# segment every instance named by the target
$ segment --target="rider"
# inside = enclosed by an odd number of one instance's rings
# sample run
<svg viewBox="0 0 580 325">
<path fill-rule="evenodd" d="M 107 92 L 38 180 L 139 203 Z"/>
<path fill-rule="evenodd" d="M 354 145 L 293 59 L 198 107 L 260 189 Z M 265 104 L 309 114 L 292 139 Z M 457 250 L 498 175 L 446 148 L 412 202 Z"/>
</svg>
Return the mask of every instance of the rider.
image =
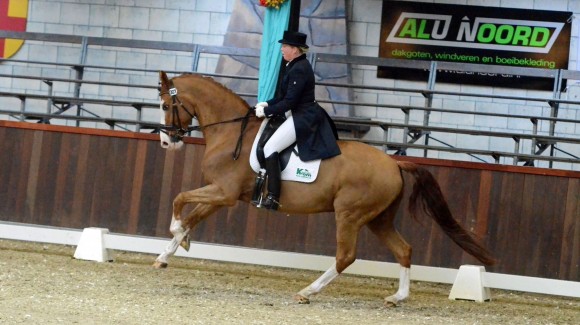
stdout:
<svg viewBox="0 0 580 325">
<path fill-rule="evenodd" d="M 296 141 L 298 148 L 298 155 L 302 161 L 330 158 L 340 154 L 340 150 L 336 142 L 338 136 L 333 122 L 326 112 L 315 100 L 315 76 L 311 65 L 305 57 L 309 47 L 306 43 L 307 35 L 299 32 L 285 31 L 281 40 L 282 46 L 281 51 L 286 64 L 278 96 L 265 102 L 259 102 L 255 107 L 255 113 L 257 117 L 284 116 L 287 111 L 291 111 L 291 115 L 286 113 L 287 118 L 267 142 L 264 147 L 265 165 L 268 178 L 268 194 L 262 205 L 269 209 L 277 210 L 279 206 L 280 188 L 281 184 L 280 171 L 279 153 Z M 260 202 L 252 202 L 256 205 Z"/>
</svg>

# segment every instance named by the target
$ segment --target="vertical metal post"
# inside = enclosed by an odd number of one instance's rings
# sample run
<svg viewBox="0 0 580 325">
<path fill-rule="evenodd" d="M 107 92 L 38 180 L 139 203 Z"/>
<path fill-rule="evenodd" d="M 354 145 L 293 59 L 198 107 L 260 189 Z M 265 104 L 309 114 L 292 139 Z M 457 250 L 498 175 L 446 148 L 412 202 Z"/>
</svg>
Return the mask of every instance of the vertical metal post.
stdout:
<svg viewBox="0 0 580 325">
<path fill-rule="evenodd" d="M 517 165 L 518 161 L 519 163 L 519 159 L 517 155 L 518 153 L 519 155 L 520 139 L 520 138 L 516 136 L 513 137 L 515 144 L 514 152 L 516 155 L 513 160 L 513 165 Z"/>
<path fill-rule="evenodd" d="M 536 135 L 537 135 L 538 127 L 538 119 L 536 118 L 531 118 L 531 121 L 533 125 L 533 134 Z M 534 138 L 532 138 L 531 152 L 532 155 L 535 154 L 535 149 L 537 145 L 537 140 L 534 136 Z"/>
<path fill-rule="evenodd" d="M 562 84 L 562 69 L 557 69 L 556 76 L 554 81 L 553 98 L 555 101 L 550 102 L 551 110 L 550 117 L 555 118 L 558 116 L 559 104 L 558 100 L 560 99 L 560 91 Z M 551 119 L 549 126 L 549 135 L 554 136 L 555 131 L 556 121 Z M 553 157 L 555 152 L 555 143 L 550 144 L 550 156 Z M 553 161 L 549 160 L 549 168 L 553 168 Z"/>
<path fill-rule="evenodd" d="M 134 107 L 137 111 L 137 119 L 138 123 L 136 125 L 136 132 L 140 132 L 141 131 L 142 113 L 142 106 L 138 105 Z"/>
<path fill-rule="evenodd" d="M 44 80 L 42 81 L 48 85 L 48 94 L 49 98 L 47 100 L 47 105 L 46 112 L 47 114 L 51 114 L 51 111 L 53 103 L 52 94 L 53 96 L 53 82 L 49 80 Z M 45 124 L 50 124 L 50 118 L 43 118 L 45 119 L 42 119 L 39 121 Z"/>
<path fill-rule="evenodd" d="M 384 152 L 387 153 L 388 149 L 388 145 L 386 144 L 388 141 L 388 133 L 389 129 L 388 126 L 384 125 L 381 125 L 381 129 L 382 128 L 384 132 L 383 133 L 383 140 L 385 143 L 382 147 Z"/>
<path fill-rule="evenodd" d="M 347 73 L 347 84 L 353 84 L 353 79 L 352 66 L 350 63 L 346 63 Z M 345 17 L 352 17 L 351 11 L 353 4 L 348 2 L 353 2 L 351 1 L 345 1 Z M 350 33 L 346 31 L 346 49 L 347 53 L 351 53 L 351 48 L 352 48 L 351 44 Z M 347 116 L 351 117 L 355 116 L 355 109 L 354 105 L 348 105 L 348 114 Z M 346 88 L 348 93 L 347 97 L 349 101 L 354 98 L 354 91 L 352 87 Z"/>
<path fill-rule="evenodd" d="M 81 56 L 79 61 L 79 65 L 74 66 L 76 73 L 75 80 L 82 80 L 84 73 L 84 67 L 86 60 L 88 49 L 88 40 L 87 36 L 82 38 L 81 52 Z M 74 95 L 75 98 L 80 98 L 80 90 L 83 82 L 75 82 Z M 77 109 L 76 116 L 80 117 L 82 109 L 82 104 L 78 103 L 77 105 Z M 80 120 L 76 120 L 76 126 L 79 127 L 80 125 Z"/>
<path fill-rule="evenodd" d="M 25 114 L 24 116 L 25 111 L 25 107 L 26 97 L 22 96 L 19 96 L 20 101 L 21 99 L 20 112 L 19 117 L 21 122 L 25 121 Z"/>
<path fill-rule="evenodd" d="M 410 121 L 410 110 L 408 109 L 402 109 L 404 113 L 404 123 L 405 127 L 403 129 L 404 134 L 403 135 L 403 144 L 405 145 L 408 143 L 408 139 L 407 138 L 409 135 L 409 126 L 408 128 Z M 402 150 L 403 151 L 405 152 L 405 156 L 407 147 L 405 146 L 404 146 Z"/>
<path fill-rule="evenodd" d="M 429 76 L 427 87 L 429 91 L 433 91 L 435 87 L 437 70 L 437 61 L 431 61 Z M 425 108 L 432 108 L 433 100 L 433 96 L 432 92 L 424 94 L 425 98 Z M 428 126 L 429 124 L 430 115 L 431 111 L 425 109 L 424 114 L 423 126 Z M 424 134 L 425 140 L 424 139 L 425 146 L 428 146 L 429 142 L 429 133 Z M 428 149 L 424 149 L 424 157 L 427 157 L 428 153 Z"/>
<path fill-rule="evenodd" d="M 48 96 L 51 96 L 53 95 L 53 82 L 49 80 L 44 80 L 44 83 L 48 85 Z M 47 114 L 51 114 L 52 103 L 52 99 L 53 98 L 49 97 L 47 101 L 47 105 L 46 112 Z"/>
<path fill-rule="evenodd" d="M 194 45 L 192 51 L 192 72 L 198 72 L 199 67 L 200 53 L 200 49 L 198 45 Z"/>
</svg>

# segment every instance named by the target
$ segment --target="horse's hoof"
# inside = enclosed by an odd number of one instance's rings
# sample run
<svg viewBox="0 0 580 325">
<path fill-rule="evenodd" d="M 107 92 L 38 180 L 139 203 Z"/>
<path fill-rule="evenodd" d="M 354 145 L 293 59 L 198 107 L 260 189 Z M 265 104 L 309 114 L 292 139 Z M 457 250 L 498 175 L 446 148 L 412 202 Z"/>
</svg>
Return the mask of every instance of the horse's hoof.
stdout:
<svg viewBox="0 0 580 325">
<path fill-rule="evenodd" d="M 181 242 L 180 245 L 184 250 L 188 252 L 190 248 L 190 238 L 188 234 Z"/>
<path fill-rule="evenodd" d="M 390 297 L 386 297 L 384 300 L 384 305 L 386 308 L 390 308 L 397 307 L 398 305 L 398 301 L 395 297 L 391 296 Z"/>
<path fill-rule="evenodd" d="M 294 300 L 300 304 L 310 304 L 310 300 L 306 297 L 303 296 L 299 294 L 297 294 L 294 296 Z"/>
<path fill-rule="evenodd" d="M 154 268 L 157 269 L 162 269 L 167 268 L 168 264 L 167 263 L 155 261 L 155 263 L 153 265 Z"/>
</svg>

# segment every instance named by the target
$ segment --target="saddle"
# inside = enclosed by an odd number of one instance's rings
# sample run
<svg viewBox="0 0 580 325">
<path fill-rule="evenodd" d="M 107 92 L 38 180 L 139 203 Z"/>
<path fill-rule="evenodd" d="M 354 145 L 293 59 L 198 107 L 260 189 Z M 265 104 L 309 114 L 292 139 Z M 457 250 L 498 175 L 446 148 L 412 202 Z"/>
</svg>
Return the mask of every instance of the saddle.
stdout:
<svg viewBox="0 0 580 325">
<path fill-rule="evenodd" d="M 300 160 L 297 145 L 294 143 L 280 153 L 281 180 L 310 183 L 315 181 L 317 176 L 321 160 L 319 159 L 306 162 Z M 263 150 L 264 146 L 280 125 L 285 121 L 285 117 L 272 117 L 263 121 L 259 131 L 254 141 L 250 158 L 250 164 L 253 170 L 258 174 L 263 174 L 265 170 L 265 156 Z"/>
</svg>

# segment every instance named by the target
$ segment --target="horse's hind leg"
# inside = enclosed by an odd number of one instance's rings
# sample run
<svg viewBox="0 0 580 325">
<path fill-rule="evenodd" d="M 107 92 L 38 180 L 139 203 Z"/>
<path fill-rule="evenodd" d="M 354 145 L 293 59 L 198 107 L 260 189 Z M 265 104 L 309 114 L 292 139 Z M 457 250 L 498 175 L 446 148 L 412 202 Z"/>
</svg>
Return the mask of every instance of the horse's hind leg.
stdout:
<svg viewBox="0 0 580 325">
<path fill-rule="evenodd" d="M 336 262 L 320 277 L 315 281 L 295 295 L 294 298 L 299 304 L 306 304 L 310 303 L 310 297 L 317 294 L 332 281 L 350 265 L 356 260 L 356 246 L 358 234 L 360 227 L 359 225 L 348 224 L 345 220 L 345 218 L 339 219 L 339 215 L 337 213 L 337 243 Z M 357 219 L 349 219 L 353 221 Z"/>
<path fill-rule="evenodd" d="M 397 306 L 399 302 L 403 301 L 409 296 L 410 282 L 410 272 L 412 248 L 401 236 L 395 228 L 393 222 L 400 200 L 398 200 L 388 209 L 368 224 L 369 229 L 378 237 L 381 242 L 385 244 L 394 255 L 401 266 L 399 276 L 399 286 L 398 290 L 395 294 L 385 298 L 384 302 L 386 307 Z"/>
<path fill-rule="evenodd" d="M 308 286 L 303 289 L 294 296 L 294 299 L 300 304 L 310 304 L 310 296 L 317 294 L 333 280 L 339 275 L 336 266 L 335 262 L 326 272 L 315 281 Z"/>
</svg>

